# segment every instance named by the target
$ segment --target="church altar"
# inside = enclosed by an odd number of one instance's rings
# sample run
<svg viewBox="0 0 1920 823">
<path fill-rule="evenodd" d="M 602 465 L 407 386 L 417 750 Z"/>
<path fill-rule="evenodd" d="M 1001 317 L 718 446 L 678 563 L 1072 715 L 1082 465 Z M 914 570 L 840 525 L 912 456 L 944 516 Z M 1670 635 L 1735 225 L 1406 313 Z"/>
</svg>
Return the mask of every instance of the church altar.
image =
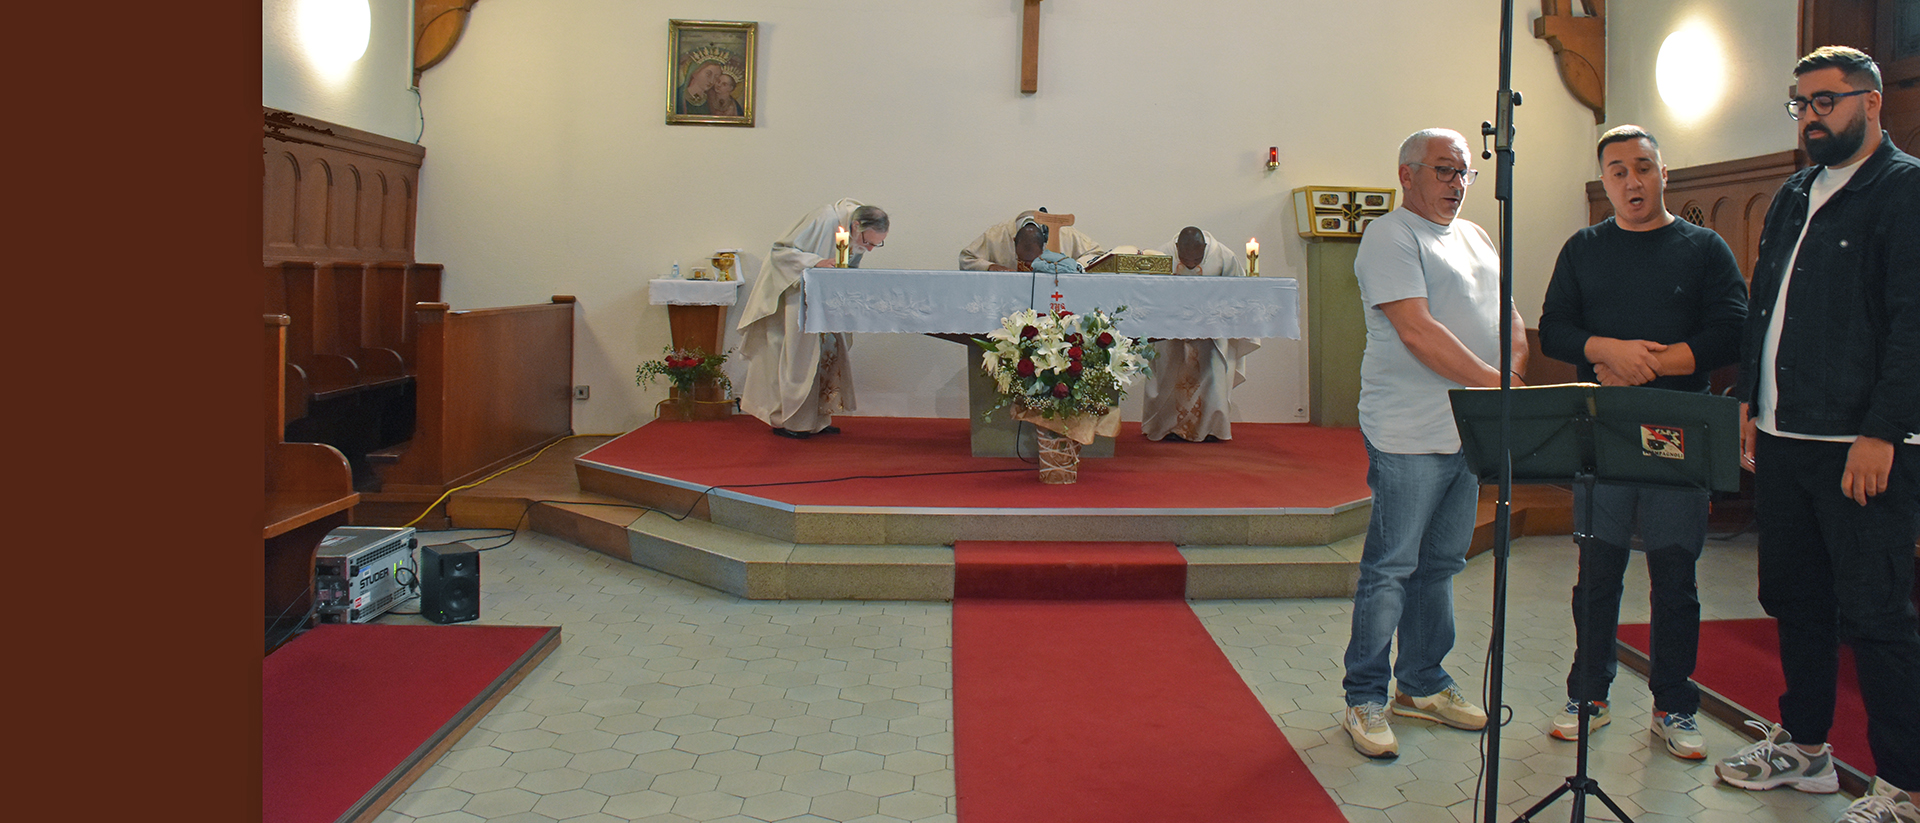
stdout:
<svg viewBox="0 0 1920 823">
<path fill-rule="evenodd" d="M 1127 306 L 1119 328 L 1130 336 L 1169 339 L 1264 338 L 1299 339 L 1297 284 L 1292 278 L 1179 276 L 1119 274 L 1066 274 L 1056 275 L 1035 273 L 816 268 L 803 273 L 804 327 L 808 333 L 885 333 L 890 332 L 983 334 L 999 327 L 1004 316 L 1029 307 L 1044 311 L 1059 293 L 1069 311 L 1107 310 Z"/>
<path fill-rule="evenodd" d="M 1043 311 L 1057 299 L 1070 311 L 1112 310 L 1125 305 L 1118 329 L 1129 336 L 1160 339 L 1271 338 L 1299 339 L 1297 284 L 1292 278 L 1175 276 L 1106 273 L 1086 274 L 813 268 L 803 272 L 803 328 L 810 333 L 922 333 L 940 336 L 983 335 L 1000 327 L 1004 316 L 1032 307 Z M 1037 454 L 1031 425 L 1022 431 L 1005 412 L 984 423 L 981 414 L 997 400 L 993 384 L 981 368 L 981 349 L 966 343 L 973 457 L 1029 457 Z M 1103 437 L 1081 450 L 1082 458 L 1112 456 L 1113 440 Z"/>
</svg>

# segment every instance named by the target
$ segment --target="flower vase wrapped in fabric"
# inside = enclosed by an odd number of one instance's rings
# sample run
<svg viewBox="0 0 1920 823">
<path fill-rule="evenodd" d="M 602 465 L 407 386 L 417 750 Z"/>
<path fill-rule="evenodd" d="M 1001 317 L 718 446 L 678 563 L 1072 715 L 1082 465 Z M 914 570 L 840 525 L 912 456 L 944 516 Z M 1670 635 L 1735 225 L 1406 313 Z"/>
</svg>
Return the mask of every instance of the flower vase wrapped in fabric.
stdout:
<svg viewBox="0 0 1920 823">
<path fill-rule="evenodd" d="M 1097 309 L 1086 316 L 1062 310 L 1043 314 L 1029 309 L 1009 316 L 981 342 L 983 371 L 994 380 L 999 399 L 987 414 L 1009 407 L 1012 418 L 1036 425 L 1041 444 L 1042 482 L 1071 483 L 1077 478 L 1078 447 L 1092 443 L 1095 436 L 1115 436 L 1121 423 L 1118 407 L 1132 378 L 1149 373 L 1152 348 L 1115 330 L 1124 305 L 1107 314 Z"/>
<path fill-rule="evenodd" d="M 648 385 L 664 377 L 672 387 L 672 396 L 661 404 L 657 416 L 671 405 L 673 418 L 683 421 L 725 416 L 727 409 L 719 409 L 720 414 L 705 414 L 702 405 L 716 408 L 732 403 L 728 396 L 732 385 L 722 369 L 729 353 L 707 354 L 701 349 L 684 350 L 668 347 L 661 359 L 640 364 L 636 370 L 636 384 Z"/>
</svg>

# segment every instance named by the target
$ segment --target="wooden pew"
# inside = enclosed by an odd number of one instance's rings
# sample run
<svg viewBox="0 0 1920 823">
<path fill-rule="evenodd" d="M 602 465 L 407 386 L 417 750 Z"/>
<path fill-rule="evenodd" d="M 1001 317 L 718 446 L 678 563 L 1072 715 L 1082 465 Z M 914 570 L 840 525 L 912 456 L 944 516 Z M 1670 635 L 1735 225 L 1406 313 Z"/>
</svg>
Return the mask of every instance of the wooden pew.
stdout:
<svg viewBox="0 0 1920 823">
<path fill-rule="evenodd" d="M 414 308 L 417 304 L 440 302 L 443 267 L 439 264 L 396 262 L 379 262 L 364 265 L 362 346 L 394 351 L 400 356 L 404 373 L 412 375 L 417 373 L 417 320 Z"/>
<path fill-rule="evenodd" d="M 455 311 L 440 301 L 417 304 L 416 423 L 411 441 L 368 455 L 379 482 L 365 496 L 363 523 L 406 523 L 448 490 L 484 478 L 572 434 L 572 374 L 575 297 L 558 294 L 547 304 Z M 422 528 L 444 525 L 437 521 Z"/>
<path fill-rule="evenodd" d="M 263 537 L 265 560 L 265 611 L 268 652 L 306 624 L 313 597 L 315 549 L 330 530 L 349 522 L 350 511 L 360 497 L 353 491 L 351 470 L 344 455 L 328 445 L 285 441 L 283 436 L 287 406 L 289 365 L 286 361 L 288 316 L 265 315 L 265 387 L 264 396 L 265 488 L 263 515 Z"/>
<path fill-rule="evenodd" d="M 357 489 L 375 482 L 364 455 L 406 440 L 414 429 L 413 382 L 406 359 L 393 345 L 404 345 L 408 331 L 402 302 L 412 293 L 439 294 L 439 266 L 396 263 L 277 261 L 264 264 L 268 312 L 285 314 L 292 320 L 287 330 L 288 361 L 298 372 L 289 390 L 304 397 L 290 398 L 288 439 L 332 444 L 348 456 Z M 417 267 L 431 276 L 412 272 Z"/>
</svg>

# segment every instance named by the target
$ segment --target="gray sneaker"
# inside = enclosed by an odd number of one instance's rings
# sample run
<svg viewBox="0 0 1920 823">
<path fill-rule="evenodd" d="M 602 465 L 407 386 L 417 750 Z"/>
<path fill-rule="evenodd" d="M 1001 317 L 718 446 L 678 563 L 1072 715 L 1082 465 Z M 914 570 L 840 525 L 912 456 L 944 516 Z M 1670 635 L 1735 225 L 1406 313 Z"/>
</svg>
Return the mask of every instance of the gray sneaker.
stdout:
<svg viewBox="0 0 1920 823">
<path fill-rule="evenodd" d="M 1832 759 L 1830 744 L 1823 744 L 1818 752 L 1810 755 L 1791 744 L 1791 736 L 1782 726 L 1749 720 L 1746 724 L 1764 732 L 1762 739 L 1716 764 L 1716 773 L 1723 782 L 1743 789 L 1762 790 L 1785 786 L 1804 792 L 1824 794 L 1838 792 L 1839 785 Z"/>
<path fill-rule="evenodd" d="M 1908 792 L 1898 789 L 1876 777 L 1865 795 L 1850 804 L 1836 823 L 1920 823 L 1920 807 L 1916 807 L 1914 799 Z"/>
</svg>

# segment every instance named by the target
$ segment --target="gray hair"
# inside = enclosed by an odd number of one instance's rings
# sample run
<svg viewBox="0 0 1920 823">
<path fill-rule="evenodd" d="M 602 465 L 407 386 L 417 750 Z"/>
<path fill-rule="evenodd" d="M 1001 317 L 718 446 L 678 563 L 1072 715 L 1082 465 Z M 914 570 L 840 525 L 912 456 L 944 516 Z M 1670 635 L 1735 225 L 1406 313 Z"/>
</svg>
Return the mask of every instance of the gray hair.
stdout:
<svg viewBox="0 0 1920 823">
<path fill-rule="evenodd" d="M 1399 150 L 1398 165 L 1402 166 L 1422 161 L 1429 142 L 1436 139 L 1445 139 L 1465 145 L 1465 137 L 1452 129 L 1438 128 L 1428 128 L 1416 132 L 1406 138 L 1401 145 Z"/>
<path fill-rule="evenodd" d="M 889 217 L 886 211 L 877 206 L 863 205 L 855 209 L 850 219 L 855 231 L 876 231 L 884 233 L 889 231 Z"/>
</svg>

